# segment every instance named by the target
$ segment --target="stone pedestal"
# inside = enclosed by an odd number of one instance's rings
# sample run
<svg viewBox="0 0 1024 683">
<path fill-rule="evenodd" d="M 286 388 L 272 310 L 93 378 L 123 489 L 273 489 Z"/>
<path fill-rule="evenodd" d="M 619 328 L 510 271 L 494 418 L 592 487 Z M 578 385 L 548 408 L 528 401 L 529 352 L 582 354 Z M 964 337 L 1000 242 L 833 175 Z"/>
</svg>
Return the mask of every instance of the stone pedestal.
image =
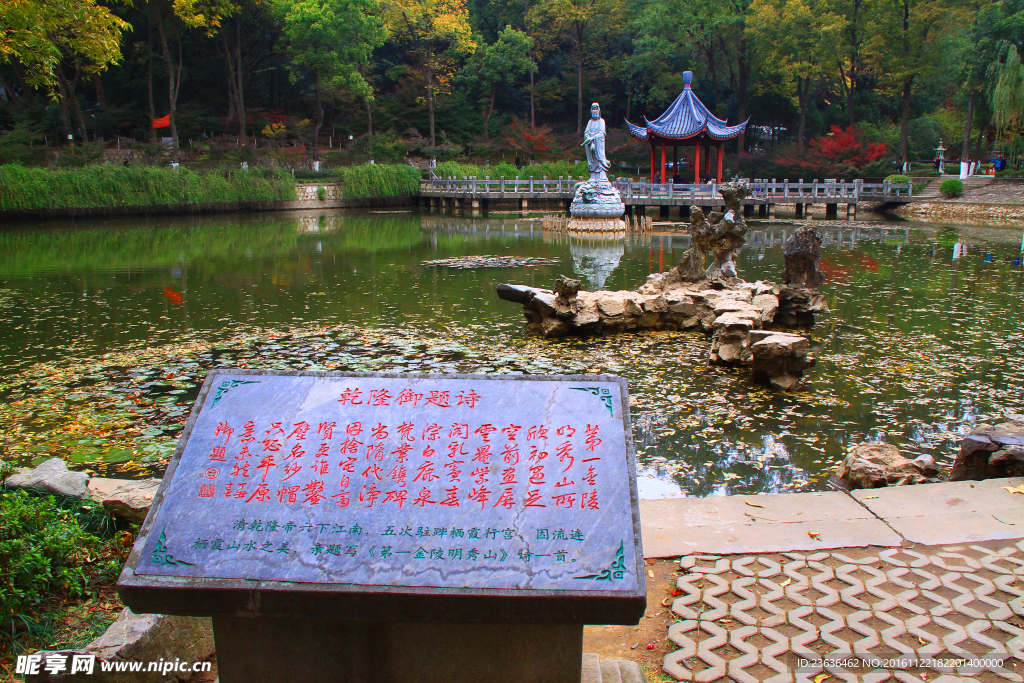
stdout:
<svg viewBox="0 0 1024 683">
<path fill-rule="evenodd" d="M 378 683 L 382 681 L 414 681 L 422 683 L 579 683 L 581 676 L 583 626 L 579 624 L 496 624 L 333 621 L 289 619 L 217 617 L 213 619 L 216 642 L 219 680 L 223 683 L 325 683 L 333 680 L 346 683 Z"/>
<path fill-rule="evenodd" d="M 616 232 L 625 231 L 626 227 L 622 217 L 625 212 L 625 206 L 618 191 L 611 185 L 603 171 L 592 173 L 590 179 L 577 186 L 570 208 L 571 217 L 568 227 L 569 231 L 588 232 Z"/>
</svg>

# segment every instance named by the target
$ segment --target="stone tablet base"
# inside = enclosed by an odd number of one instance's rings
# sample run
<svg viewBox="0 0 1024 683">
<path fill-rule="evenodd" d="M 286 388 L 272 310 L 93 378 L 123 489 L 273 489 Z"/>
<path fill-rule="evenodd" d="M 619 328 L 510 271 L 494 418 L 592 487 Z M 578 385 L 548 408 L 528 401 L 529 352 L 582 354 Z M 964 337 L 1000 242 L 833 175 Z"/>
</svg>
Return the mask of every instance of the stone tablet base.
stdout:
<svg viewBox="0 0 1024 683">
<path fill-rule="evenodd" d="M 415 681 L 419 683 L 579 683 L 581 679 L 583 625 L 552 624 L 486 624 L 300 620 L 292 619 L 213 617 L 219 680 L 223 683 L 322 683 L 330 681 L 349 683 L 379 683 L 383 681 Z"/>
<path fill-rule="evenodd" d="M 620 233 L 625 233 L 626 227 L 624 220 L 617 218 L 603 218 L 573 217 L 568 220 L 567 230 L 570 232 L 578 232 L 582 233 L 595 232 L 600 232 L 605 233 L 609 232 Z"/>
</svg>

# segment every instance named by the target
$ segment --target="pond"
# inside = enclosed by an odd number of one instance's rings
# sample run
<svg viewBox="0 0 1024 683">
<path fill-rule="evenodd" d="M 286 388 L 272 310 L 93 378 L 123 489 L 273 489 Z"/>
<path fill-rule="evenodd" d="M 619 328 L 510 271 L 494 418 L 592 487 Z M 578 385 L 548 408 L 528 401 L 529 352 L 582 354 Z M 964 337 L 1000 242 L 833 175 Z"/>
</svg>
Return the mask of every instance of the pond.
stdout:
<svg viewBox="0 0 1024 683">
<path fill-rule="evenodd" d="M 577 240 L 541 231 L 540 222 L 511 215 L 473 218 L 405 211 L 296 213 L 112 220 L 0 227 L 0 457 L 25 464 L 58 455 L 81 469 L 118 477 L 160 475 L 208 368 L 229 367 L 431 372 L 616 373 L 629 381 L 642 498 L 818 489 L 850 446 L 866 440 L 895 443 L 911 455 L 930 452 L 943 467 L 951 465 L 959 437 L 979 421 L 999 419 L 1004 412 L 1024 412 L 1024 342 L 1020 229 L 936 227 L 906 223 L 818 223 L 826 239 L 822 267 L 829 280 L 823 288 L 832 311 L 809 332 L 819 359 L 804 390 L 783 395 L 752 384 L 742 371 L 707 367 L 708 338 L 695 332 L 653 332 L 615 337 L 550 341 L 526 335 L 520 306 L 498 301 L 493 287 L 502 281 L 547 286 L 561 273 L 583 278 L 586 288 L 632 289 L 650 273 L 673 265 L 687 245 L 686 235 L 668 232 L 616 241 Z M 778 279 L 783 267 L 781 244 L 791 225 L 777 220 L 753 224 L 737 264 L 745 280 Z M 424 265 L 427 260 L 519 256 L 527 265 L 486 268 L 479 258 L 453 265 Z"/>
</svg>

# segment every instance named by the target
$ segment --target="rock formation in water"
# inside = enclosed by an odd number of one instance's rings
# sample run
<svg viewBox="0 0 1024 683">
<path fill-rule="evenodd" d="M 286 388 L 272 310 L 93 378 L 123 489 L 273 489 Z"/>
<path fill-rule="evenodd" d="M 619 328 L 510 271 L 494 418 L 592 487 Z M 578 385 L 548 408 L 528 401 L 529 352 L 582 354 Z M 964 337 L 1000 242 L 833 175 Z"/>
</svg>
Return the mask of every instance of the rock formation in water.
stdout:
<svg viewBox="0 0 1024 683">
<path fill-rule="evenodd" d="M 839 466 L 835 475 L 847 489 L 866 489 L 890 486 L 937 482 L 938 469 L 933 458 L 926 454 L 912 460 L 902 455 L 897 447 L 889 444 L 875 443 L 856 446 Z"/>
<path fill-rule="evenodd" d="M 785 269 L 783 277 L 784 284 L 779 293 L 780 309 L 776 319 L 779 324 L 791 328 L 814 326 L 814 313 L 824 313 L 829 311 L 823 296 L 819 293 L 818 288 L 825 279 L 819 268 L 821 236 L 816 229 L 809 225 L 797 227 L 789 236 L 784 246 Z"/>
<path fill-rule="evenodd" d="M 634 291 L 581 291 L 579 281 L 562 276 L 551 290 L 504 283 L 497 286 L 498 298 L 522 304 L 529 331 L 553 338 L 572 334 L 609 334 L 639 330 L 674 330 L 699 329 L 713 336 L 708 361 L 712 365 L 750 368 L 753 378 L 789 392 L 801 383 L 803 372 L 816 363 L 807 338 L 771 329 L 780 326 L 789 328 L 813 318 L 813 312 L 829 310 L 815 287 L 780 288 L 770 282 L 747 283 L 739 278 L 735 268 L 735 253 L 745 242 L 746 224 L 739 204 L 750 192 L 744 183 L 728 183 L 719 187 L 726 204 L 726 213 L 711 212 L 706 218 L 700 207 L 691 207 L 690 246 L 677 265 L 666 272 L 649 275 L 646 283 Z M 820 258 L 820 236 L 812 228 L 794 243 L 796 252 L 811 244 Z M 706 254 L 714 254 L 714 263 L 705 270 Z M 810 256 L 817 273 L 817 257 Z M 783 314 L 783 300 L 788 307 Z"/>
<path fill-rule="evenodd" d="M 997 425 L 979 425 L 961 441 L 961 448 L 953 463 L 950 479 L 956 481 L 1024 476 L 1024 416 L 1020 416 Z"/>
</svg>

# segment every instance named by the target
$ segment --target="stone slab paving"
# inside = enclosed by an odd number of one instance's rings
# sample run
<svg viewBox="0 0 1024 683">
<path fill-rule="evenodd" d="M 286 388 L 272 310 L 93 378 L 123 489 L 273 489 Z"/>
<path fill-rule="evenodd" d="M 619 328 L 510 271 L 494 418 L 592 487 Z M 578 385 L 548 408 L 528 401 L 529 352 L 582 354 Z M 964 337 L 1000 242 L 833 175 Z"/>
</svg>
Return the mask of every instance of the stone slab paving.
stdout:
<svg viewBox="0 0 1024 683">
<path fill-rule="evenodd" d="M 853 491 L 850 495 L 885 522 L 896 532 L 908 541 L 929 544 L 955 543 L 968 541 L 1024 538 L 1024 495 L 1010 493 L 1005 487 L 1015 487 L 1024 482 L 1024 477 L 980 481 L 949 482 L 940 484 Z"/>
<path fill-rule="evenodd" d="M 1024 539 L 1024 496 L 1005 490 L 1023 483 L 1024 479 L 1002 479 L 856 491 L 746 496 L 697 500 L 641 501 L 646 557 L 682 555 L 667 637 L 676 649 L 665 656 L 663 671 L 680 681 L 770 681 L 844 681 L 926 683 L 961 681 L 1024 681 Z"/>
<path fill-rule="evenodd" d="M 764 552 L 878 545 L 900 545 L 902 538 L 872 512 L 845 492 L 742 495 L 724 497 L 641 500 L 640 507 L 645 557 L 672 557 L 695 553 L 725 553 Z"/>
<path fill-rule="evenodd" d="M 878 683 L 888 680 L 925 683 L 956 680 L 1021 681 L 1024 670 L 1024 545 L 1024 541 L 950 545 L 734 555 L 689 555 L 681 559 L 677 591 L 671 610 L 678 621 L 670 626 L 667 638 L 680 648 L 665 657 L 664 670 L 680 681 L 822 681 L 826 679 Z M 800 657 L 808 660 L 839 659 L 839 663 L 817 662 L 800 667 Z"/>
</svg>

